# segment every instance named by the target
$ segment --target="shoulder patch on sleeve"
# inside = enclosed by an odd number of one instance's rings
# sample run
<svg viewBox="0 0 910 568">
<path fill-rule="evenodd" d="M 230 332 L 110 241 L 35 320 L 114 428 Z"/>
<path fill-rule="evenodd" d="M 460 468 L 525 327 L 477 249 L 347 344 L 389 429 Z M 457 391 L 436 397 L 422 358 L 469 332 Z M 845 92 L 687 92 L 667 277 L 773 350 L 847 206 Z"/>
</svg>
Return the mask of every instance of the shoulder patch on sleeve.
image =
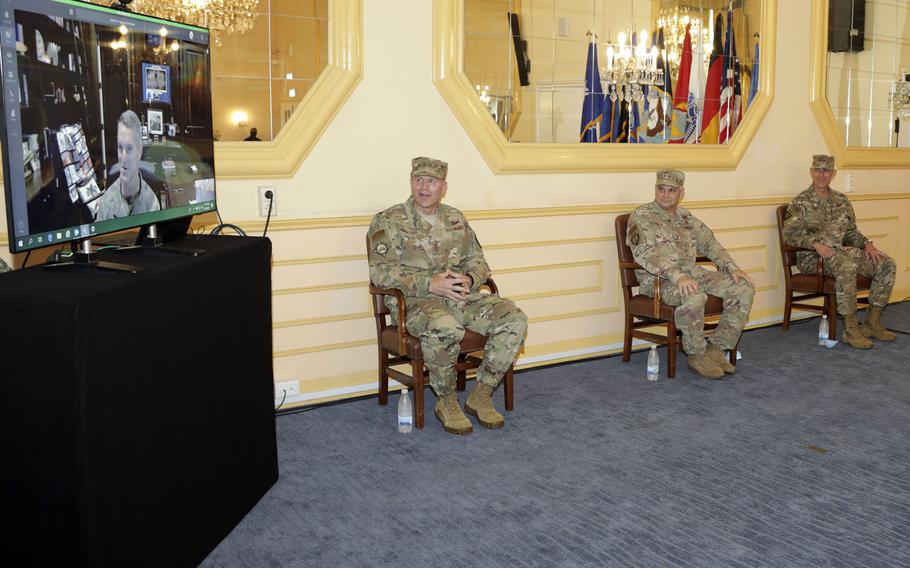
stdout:
<svg viewBox="0 0 910 568">
<path fill-rule="evenodd" d="M 640 241 L 640 236 L 639 229 L 637 224 L 632 224 L 628 231 L 628 239 L 632 246 L 637 246 Z"/>
<path fill-rule="evenodd" d="M 793 214 L 790 208 L 788 207 L 783 217 L 784 222 L 785 221 L 789 219 L 793 216 Z"/>
</svg>

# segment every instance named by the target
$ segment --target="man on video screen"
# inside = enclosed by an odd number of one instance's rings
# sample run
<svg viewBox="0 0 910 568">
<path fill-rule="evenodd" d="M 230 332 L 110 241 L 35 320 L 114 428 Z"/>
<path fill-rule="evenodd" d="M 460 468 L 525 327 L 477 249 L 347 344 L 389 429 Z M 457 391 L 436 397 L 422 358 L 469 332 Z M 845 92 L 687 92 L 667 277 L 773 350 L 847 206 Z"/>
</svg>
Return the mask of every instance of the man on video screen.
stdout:
<svg viewBox="0 0 910 568">
<path fill-rule="evenodd" d="M 129 216 L 161 209 L 158 198 L 140 174 L 139 167 L 143 149 L 140 119 L 133 111 L 127 110 L 121 114 L 117 124 L 117 151 L 120 176 L 109 186 L 99 199 L 99 205 L 95 220 L 98 221 Z"/>
</svg>

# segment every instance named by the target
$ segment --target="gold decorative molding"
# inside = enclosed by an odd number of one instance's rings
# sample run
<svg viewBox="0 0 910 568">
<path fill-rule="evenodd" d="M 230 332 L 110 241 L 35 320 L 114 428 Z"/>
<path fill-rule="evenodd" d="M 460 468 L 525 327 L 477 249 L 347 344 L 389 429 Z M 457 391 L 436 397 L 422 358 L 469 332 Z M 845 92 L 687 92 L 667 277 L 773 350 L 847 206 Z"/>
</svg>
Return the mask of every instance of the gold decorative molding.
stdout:
<svg viewBox="0 0 910 568">
<path fill-rule="evenodd" d="M 761 74 L 758 94 L 748 109 L 742 124 L 729 145 L 657 144 L 570 144 L 514 143 L 508 142 L 479 100 L 473 87 L 463 71 L 464 0 L 434 0 L 433 47 L 434 83 L 494 173 L 580 172 L 627 171 L 653 170 L 657 165 L 685 169 L 731 169 L 736 167 L 755 134 L 773 99 L 775 71 L 777 0 L 761 0 Z"/>
<path fill-rule="evenodd" d="M 258 179 L 291 177 L 309 153 L 362 77 L 362 0 L 332 0 L 329 4 L 329 53 L 328 62 L 287 123 L 273 140 L 253 144 L 242 142 L 215 142 L 216 175 L 218 179 Z"/>
<path fill-rule="evenodd" d="M 835 157 L 838 168 L 907 168 L 910 163 L 910 148 L 858 147 L 847 146 L 841 133 L 826 95 L 827 71 L 828 0 L 812 0 L 812 7 L 810 41 L 810 82 L 809 97 L 810 105 L 820 130 L 829 150 Z"/>
</svg>

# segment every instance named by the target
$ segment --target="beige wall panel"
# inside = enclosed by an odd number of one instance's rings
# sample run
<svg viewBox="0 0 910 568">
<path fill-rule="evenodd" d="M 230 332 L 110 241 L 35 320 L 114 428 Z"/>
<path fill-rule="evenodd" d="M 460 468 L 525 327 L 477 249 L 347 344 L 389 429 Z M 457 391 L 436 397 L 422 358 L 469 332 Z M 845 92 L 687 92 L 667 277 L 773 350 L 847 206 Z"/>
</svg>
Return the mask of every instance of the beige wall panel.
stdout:
<svg viewBox="0 0 910 568">
<path fill-rule="evenodd" d="M 328 316 L 338 314 L 356 313 L 362 311 L 367 296 L 366 277 L 362 281 L 335 285 L 312 285 L 306 288 L 302 288 L 296 293 L 283 293 L 279 291 L 273 293 L 272 305 L 274 322 Z"/>
<path fill-rule="evenodd" d="M 300 230 L 277 230 L 273 227 L 269 227 L 269 237 L 273 244 L 273 258 L 278 261 L 307 259 L 353 255 L 366 255 L 366 248 L 365 237 L 367 230 L 366 220 L 364 224 L 352 227 L 346 227 Z M 255 202 L 256 197 L 254 192 L 250 192 L 250 198 Z M 279 189 L 279 200 L 281 194 Z"/>
<path fill-rule="evenodd" d="M 291 327 L 276 327 L 273 334 L 273 352 L 278 353 L 286 353 L 301 349 L 311 348 L 326 345 L 339 345 L 354 341 L 375 339 L 375 327 L 371 316 L 361 317 L 369 313 L 368 307 L 364 301 L 359 318 L 354 320 L 330 321 L 324 321 L 310 325 L 299 325 Z"/>
<path fill-rule="evenodd" d="M 297 264 L 274 264 L 272 271 L 272 281 L 273 289 L 277 290 L 309 286 L 314 283 L 325 284 L 336 284 L 354 282 L 361 282 L 366 283 L 368 279 L 368 269 L 366 259 L 346 260 L 335 262 L 309 262 Z"/>
</svg>

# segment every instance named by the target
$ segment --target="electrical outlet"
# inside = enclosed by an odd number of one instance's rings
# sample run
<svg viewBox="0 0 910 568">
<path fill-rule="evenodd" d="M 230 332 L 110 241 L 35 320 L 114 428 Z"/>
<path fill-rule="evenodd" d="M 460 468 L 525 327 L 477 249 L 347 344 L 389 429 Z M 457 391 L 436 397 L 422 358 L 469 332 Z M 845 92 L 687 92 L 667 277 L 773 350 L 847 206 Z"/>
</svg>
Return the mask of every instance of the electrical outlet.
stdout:
<svg viewBox="0 0 910 568">
<path fill-rule="evenodd" d="M 260 217 L 268 217 L 270 204 L 271 204 L 271 217 L 277 216 L 276 190 L 275 186 L 259 186 L 258 191 L 258 209 Z M 271 197 L 266 196 L 270 193 Z"/>
<path fill-rule="evenodd" d="M 275 383 L 275 400 L 279 402 L 288 397 L 299 395 L 299 381 L 295 380 L 279 381 Z"/>
</svg>

